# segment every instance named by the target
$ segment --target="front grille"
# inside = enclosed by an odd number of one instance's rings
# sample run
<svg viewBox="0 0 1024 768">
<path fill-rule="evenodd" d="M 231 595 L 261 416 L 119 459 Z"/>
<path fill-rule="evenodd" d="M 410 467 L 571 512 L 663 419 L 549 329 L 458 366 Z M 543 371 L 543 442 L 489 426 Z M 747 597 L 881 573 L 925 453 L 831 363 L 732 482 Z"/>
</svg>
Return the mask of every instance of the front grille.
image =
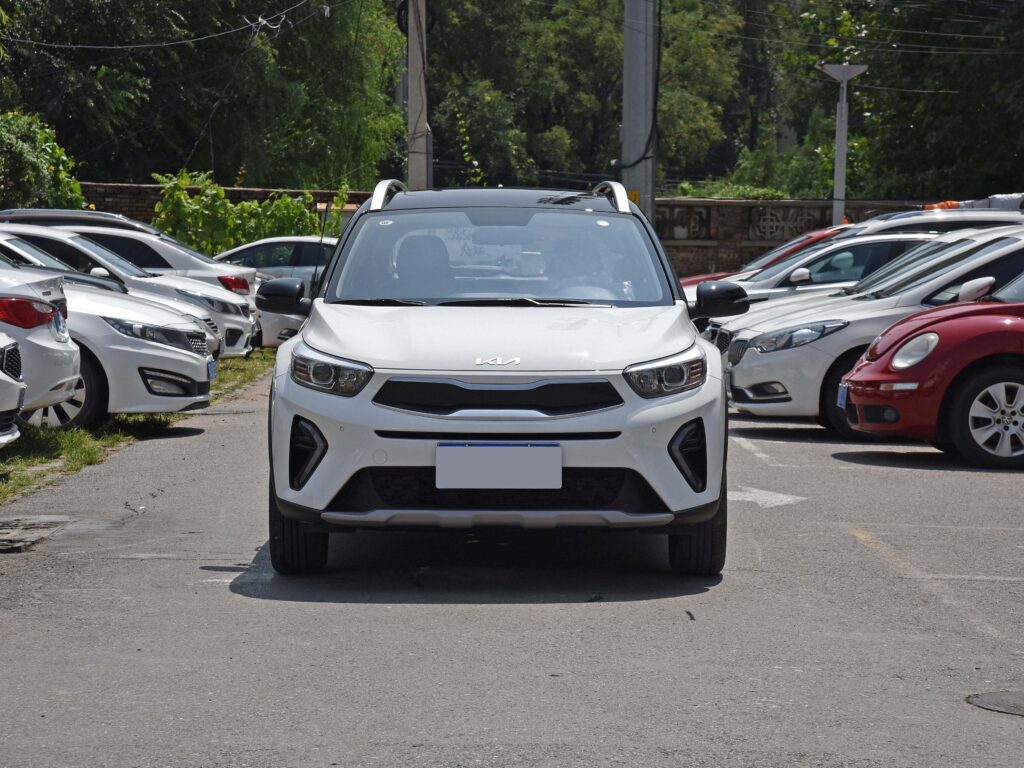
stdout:
<svg viewBox="0 0 1024 768">
<path fill-rule="evenodd" d="M 639 513 L 659 513 L 667 510 L 664 504 L 646 481 L 633 470 L 614 468 L 564 468 L 562 489 L 437 489 L 434 467 L 374 467 L 360 470 L 344 485 L 328 507 L 332 511 L 366 511 L 378 509 L 513 510 L 590 510 L 611 509 Z"/>
<path fill-rule="evenodd" d="M 207 343 L 205 334 L 201 333 L 186 333 L 188 340 L 193 352 L 204 357 L 209 356 L 209 349 Z"/>
<path fill-rule="evenodd" d="M 729 347 L 732 339 L 732 333 L 719 327 L 714 337 L 713 341 L 720 352 L 725 353 Z"/>
<path fill-rule="evenodd" d="M 22 361 L 18 344 L 14 343 L 4 348 L 0 354 L 2 354 L 2 369 L 10 377 L 20 381 L 22 378 Z"/>
<path fill-rule="evenodd" d="M 748 347 L 748 340 L 737 340 L 728 345 L 727 358 L 729 364 L 734 365 L 738 364 L 744 355 Z"/>
<path fill-rule="evenodd" d="M 608 380 L 544 380 L 523 384 L 473 384 L 454 380 L 393 378 L 388 380 L 375 395 L 374 403 L 403 410 L 434 415 L 448 415 L 465 410 L 508 410 L 535 411 L 550 416 L 573 415 L 614 407 L 624 402 Z"/>
<path fill-rule="evenodd" d="M 16 418 L 20 412 L 16 409 L 7 411 L 0 412 L 0 434 L 6 434 L 12 431 L 15 427 Z"/>
</svg>

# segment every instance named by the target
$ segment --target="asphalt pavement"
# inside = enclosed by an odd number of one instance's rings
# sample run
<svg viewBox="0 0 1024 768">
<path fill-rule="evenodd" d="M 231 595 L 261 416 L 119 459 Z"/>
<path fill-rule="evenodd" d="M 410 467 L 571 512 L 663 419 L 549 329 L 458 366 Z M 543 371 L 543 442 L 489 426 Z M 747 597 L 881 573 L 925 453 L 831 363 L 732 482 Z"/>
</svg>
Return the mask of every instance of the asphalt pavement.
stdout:
<svg viewBox="0 0 1024 768">
<path fill-rule="evenodd" d="M 971 693 L 1024 690 L 1024 475 L 974 470 L 918 444 L 846 444 L 810 424 L 733 419 L 730 455 L 730 550 L 721 580 L 683 580 L 669 572 L 663 536 L 595 533 L 509 535 L 354 533 L 333 537 L 330 573 L 319 578 L 287 579 L 273 575 L 266 550 L 265 382 L 248 394 L 181 421 L 163 437 L 132 445 L 99 464 L 0 510 L 0 516 L 58 515 L 74 521 L 28 553 L 0 555 L 0 766 L 290 767 L 659 766 L 1024 766 L 1024 718 L 980 709 L 964 702 Z"/>
</svg>

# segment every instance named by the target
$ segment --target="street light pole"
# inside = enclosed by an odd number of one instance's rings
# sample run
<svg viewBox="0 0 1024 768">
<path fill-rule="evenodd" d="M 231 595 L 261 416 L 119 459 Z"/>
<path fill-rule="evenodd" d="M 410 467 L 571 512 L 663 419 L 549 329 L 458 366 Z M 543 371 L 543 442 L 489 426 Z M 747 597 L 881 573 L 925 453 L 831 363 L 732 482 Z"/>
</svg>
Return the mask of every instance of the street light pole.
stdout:
<svg viewBox="0 0 1024 768">
<path fill-rule="evenodd" d="M 655 83 L 657 63 L 657 46 L 659 40 L 655 0 L 624 0 L 624 45 L 623 104 L 621 150 L 621 179 L 630 197 L 650 220 L 654 222 L 655 208 L 655 176 L 656 172 Z"/>
<path fill-rule="evenodd" d="M 834 162 L 833 207 L 833 225 L 843 224 L 845 207 L 848 115 L 848 82 L 866 71 L 868 66 L 845 64 L 816 65 L 818 69 L 839 82 L 840 87 L 837 107 Z"/>
<path fill-rule="evenodd" d="M 426 29 L 427 25 L 426 0 L 408 0 L 408 49 L 408 88 L 407 117 L 408 185 L 410 189 L 430 189 L 433 185 L 432 133 L 427 118 L 426 69 Z"/>
</svg>

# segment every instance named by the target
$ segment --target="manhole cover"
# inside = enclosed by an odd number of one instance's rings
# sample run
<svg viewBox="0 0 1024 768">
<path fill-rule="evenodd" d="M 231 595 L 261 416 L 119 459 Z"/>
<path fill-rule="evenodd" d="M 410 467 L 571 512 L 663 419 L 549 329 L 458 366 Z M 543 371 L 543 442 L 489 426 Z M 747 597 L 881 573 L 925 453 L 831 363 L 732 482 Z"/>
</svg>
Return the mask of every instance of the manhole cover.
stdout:
<svg viewBox="0 0 1024 768">
<path fill-rule="evenodd" d="M 989 710 L 1013 715 L 1024 716 L 1024 691 L 1005 691 L 988 693 L 974 694 L 967 697 L 967 702 L 978 707 Z"/>
<path fill-rule="evenodd" d="M 59 516 L 39 515 L 19 518 L 12 518 L 0 519 L 0 553 L 23 552 L 50 535 L 70 521 L 69 517 Z"/>
</svg>

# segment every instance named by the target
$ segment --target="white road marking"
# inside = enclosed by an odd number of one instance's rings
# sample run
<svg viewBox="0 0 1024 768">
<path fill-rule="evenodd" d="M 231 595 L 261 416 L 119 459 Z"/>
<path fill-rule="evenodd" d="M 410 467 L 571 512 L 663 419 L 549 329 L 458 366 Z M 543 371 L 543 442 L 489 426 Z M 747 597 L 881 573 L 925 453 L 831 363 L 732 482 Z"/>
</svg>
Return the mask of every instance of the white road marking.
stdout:
<svg viewBox="0 0 1024 768">
<path fill-rule="evenodd" d="M 795 504 L 805 500 L 805 497 L 796 496 L 743 486 L 740 486 L 740 490 L 729 490 L 728 495 L 729 501 L 747 501 L 766 509 Z"/>
<path fill-rule="evenodd" d="M 747 438 L 739 437 L 730 437 L 737 445 L 753 454 L 757 458 L 762 461 L 770 464 L 772 461 L 771 457 L 760 449 L 757 445 Z"/>
</svg>

